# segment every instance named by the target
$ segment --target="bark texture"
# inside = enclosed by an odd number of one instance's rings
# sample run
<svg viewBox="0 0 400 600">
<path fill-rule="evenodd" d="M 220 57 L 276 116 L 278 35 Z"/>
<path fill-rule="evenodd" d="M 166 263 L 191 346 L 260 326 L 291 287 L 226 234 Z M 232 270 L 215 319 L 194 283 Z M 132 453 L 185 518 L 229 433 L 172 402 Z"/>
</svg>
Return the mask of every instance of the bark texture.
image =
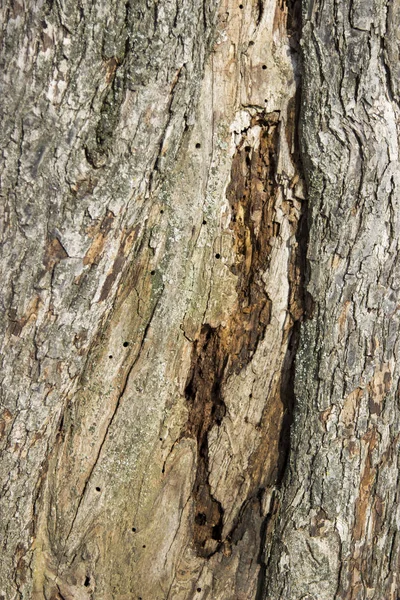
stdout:
<svg viewBox="0 0 400 600">
<path fill-rule="evenodd" d="M 3 90 L 1 187 L 2 201 L 2 348 L 0 429 L 1 533 L 0 600 L 268 600 L 398 599 L 398 474 L 399 416 L 397 350 L 398 311 L 397 254 L 399 223 L 398 175 L 399 3 L 303 0 L 302 68 L 300 64 L 301 7 L 299 0 L 227 0 L 129 1 L 9 0 L 2 9 L 1 76 Z M 301 73 L 303 78 L 299 137 L 298 133 Z"/>
<path fill-rule="evenodd" d="M 275 541 L 268 559 L 267 598 L 316 599 L 398 599 L 400 591 L 399 504 L 399 238 L 400 216 L 399 176 L 399 58 L 398 54 L 400 6 L 398 2 L 316 2 L 306 0 L 303 5 L 303 26 L 302 41 L 304 68 L 300 138 L 308 187 L 309 217 L 308 290 L 314 301 L 313 317 L 303 324 L 299 351 L 296 357 L 296 405 L 290 464 L 282 494 L 282 505 Z"/>
</svg>

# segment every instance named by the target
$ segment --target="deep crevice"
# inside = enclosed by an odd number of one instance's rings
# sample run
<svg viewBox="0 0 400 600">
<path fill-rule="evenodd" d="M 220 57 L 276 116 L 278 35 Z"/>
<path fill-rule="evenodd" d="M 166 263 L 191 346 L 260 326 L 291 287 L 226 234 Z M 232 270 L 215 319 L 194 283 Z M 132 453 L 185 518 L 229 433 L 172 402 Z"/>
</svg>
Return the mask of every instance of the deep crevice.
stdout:
<svg viewBox="0 0 400 600">
<path fill-rule="evenodd" d="M 279 226 L 273 220 L 276 195 L 278 188 L 276 173 L 277 167 L 277 147 L 279 142 L 280 112 L 267 114 L 263 112 L 253 117 L 250 127 L 261 127 L 260 145 L 256 148 L 250 147 L 245 131 L 233 161 L 231 179 L 227 192 L 227 196 L 232 212 L 231 227 L 233 235 L 236 259 L 230 270 L 237 276 L 237 304 L 224 326 L 212 327 L 208 324 L 203 325 L 193 348 L 191 371 L 187 383 L 185 393 L 189 406 L 189 415 L 185 434 L 197 439 L 198 449 L 198 465 L 193 493 L 195 504 L 194 540 L 198 554 L 207 557 L 217 551 L 222 541 L 223 511 L 221 504 L 212 496 L 208 479 L 208 434 L 212 427 L 220 425 L 226 411 L 223 396 L 224 385 L 230 375 L 241 371 L 251 360 L 261 340 L 270 321 L 272 303 L 266 291 L 262 276 L 267 267 L 274 237 L 279 234 Z"/>
<path fill-rule="evenodd" d="M 261 526 L 260 537 L 260 546 L 257 561 L 260 566 L 259 576 L 257 583 L 257 588 L 255 600 L 265 600 L 265 585 L 268 562 L 266 559 L 266 550 L 265 548 L 267 540 L 273 535 L 274 524 L 279 508 L 279 500 L 275 495 L 271 502 L 271 506 L 268 514 L 264 519 Z"/>
<path fill-rule="evenodd" d="M 200 556 L 208 557 L 221 548 L 224 541 L 232 542 L 246 525 L 243 521 L 259 493 L 265 486 L 280 487 L 285 476 L 290 447 L 290 431 L 295 401 L 294 388 L 295 359 L 300 333 L 300 321 L 312 311 L 312 299 L 307 297 L 305 289 L 308 231 L 306 203 L 302 202 L 302 208 L 294 210 L 291 198 L 295 196 L 296 181 L 303 179 L 298 133 L 301 82 L 299 60 L 300 16 L 301 0 L 288 0 L 287 30 L 297 85 L 297 94 L 289 103 L 287 118 L 283 124 L 280 111 L 269 113 L 260 111 L 252 117 L 249 129 L 242 131 L 242 139 L 233 158 L 230 183 L 227 190 L 227 197 L 231 210 L 231 227 L 236 258 L 231 270 L 237 277 L 237 304 L 223 326 L 213 327 L 204 323 L 193 347 L 192 363 L 185 392 L 189 410 L 188 422 L 184 434 L 198 439 L 198 463 L 193 495 L 195 505 L 194 532 L 195 547 Z M 288 276 L 289 282 L 289 316 L 282 343 L 287 345 L 286 355 L 281 366 L 281 376 L 276 388 L 272 391 L 258 427 L 265 436 L 269 430 L 268 421 L 279 423 L 271 449 L 265 439 L 250 458 L 251 488 L 226 539 L 221 540 L 224 519 L 223 508 L 211 492 L 209 482 L 208 435 L 212 428 L 221 425 L 226 409 L 223 396 L 225 383 L 231 374 L 240 372 L 251 360 L 270 322 L 272 302 L 265 290 L 262 277 L 268 269 L 273 239 L 280 237 L 280 226 L 275 217 L 277 194 L 283 191 L 277 172 L 280 136 L 286 136 L 296 174 L 292 181 L 288 184 L 293 193 L 283 200 L 296 242 L 291 250 Z M 261 529 L 257 561 L 260 566 L 257 597 L 261 599 L 265 586 L 266 566 L 265 547 L 273 534 L 278 506 L 276 496 Z M 256 126 L 261 129 L 258 147 L 253 145 L 250 132 Z M 269 454 L 275 465 L 270 473 L 265 472 L 265 460 Z"/>
<path fill-rule="evenodd" d="M 297 250 L 292 258 L 292 263 L 289 275 L 290 296 L 289 307 L 293 321 L 289 336 L 287 350 L 282 369 L 280 396 L 284 406 L 284 412 L 279 439 L 279 456 L 277 466 L 276 485 L 277 489 L 281 488 L 285 478 L 290 455 L 291 439 L 290 435 L 296 399 L 295 394 L 295 376 L 296 356 L 300 339 L 300 326 L 303 319 L 311 318 L 314 309 L 312 296 L 307 292 L 308 269 L 307 264 L 307 252 L 309 233 L 308 210 L 307 201 L 303 199 L 301 212 L 296 231 Z M 288 119 L 287 128 L 289 148 L 293 148 L 291 156 L 298 175 L 306 186 L 303 167 L 299 133 L 299 128 L 301 101 L 301 56 L 300 49 L 301 27 L 301 0 L 286 0 L 288 9 L 286 28 L 292 55 L 292 60 L 296 83 L 296 93 L 292 103 L 288 108 Z M 276 523 L 279 518 L 280 502 L 279 496 L 275 492 L 269 511 L 263 522 L 261 534 L 258 562 L 260 566 L 256 596 L 256 600 L 262 600 L 266 596 L 268 566 L 270 559 L 270 553 L 266 551 L 273 541 Z"/>
</svg>

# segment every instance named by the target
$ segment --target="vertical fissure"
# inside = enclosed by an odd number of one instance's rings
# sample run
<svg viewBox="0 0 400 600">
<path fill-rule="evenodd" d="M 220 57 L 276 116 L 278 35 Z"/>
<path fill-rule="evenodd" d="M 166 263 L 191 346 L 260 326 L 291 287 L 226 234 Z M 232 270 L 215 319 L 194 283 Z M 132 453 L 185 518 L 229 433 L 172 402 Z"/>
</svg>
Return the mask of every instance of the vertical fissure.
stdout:
<svg viewBox="0 0 400 600">
<path fill-rule="evenodd" d="M 293 254 L 289 271 L 289 311 L 291 315 L 291 326 L 288 339 L 286 355 L 283 363 L 280 394 L 284 405 L 284 414 L 280 432 L 276 482 L 276 489 L 273 494 L 268 512 L 263 521 L 260 539 L 260 548 L 258 559 L 260 567 L 257 586 L 256 600 L 262 600 L 266 597 L 268 568 L 271 558 L 270 554 L 281 505 L 280 491 L 286 475 L 291 447 L 291 430 L 295 407 L 295 378 L 296 356 L 300 341 L 300 333 L 301 323 L 304 319 L 311 318 L 313 311 L 313 299 L 307 291 L 307 252 L 309 233 L 308 208 L 306 196 L 306 182 L 302 160 L 299 128 L 301 103 L 301 64 L 302 60 L 300 44 L 302 23 L 301 10 L 301 0 L 286 0 L 287 8 L 287 16 L 286 27 L 296 85 L 296 92 L 288 111 L 287 131 L 289 147 L 292 141 L 291 158 L 296 170 L 296 175 L 302 182 L 304 189 L 300 213 L 295 232 L 297 248 Z"/>
<path fill-rule="evenodd" d="M 299 200 L 292 202 L 296 195 L 295 188 L 302 176 L 297 134 L 299 101 L 298 93 L 289 106 L 286 122 L 282 119 L 281 111 L 253 113 L 248 129 L 243 131 L 232 162 L 231 179 L 226 193 L 231 211 L 231 227 L 235 257 L 231 270 L 237 277 L 237 304 L 224 324 L 214 328 L 205 322 L 193 347 L 191 368 L 186 387 L 186 396 L 189 412 L 185 434 L 197 439 L 198 455 L 196 479 L 193 491 L 195 521 L 193 528 L 195 548 L 200 556 L 208 557 L 217 550 L 222 542 L 224 511 L 222 503 L 212 496 L 209 479 L 208 434 L 214 426 L 220 426 L 225 415 L 224 388 L 229 376 L 238 373 L 250 363 L 270 323 L 273 301 L 266 290 L 265 277 L 268 272 L 272 250 L 281 233 L 281 225 L 276 216 L 278 197 L 283 197 L 283 210 L 286 214 L 296 241 L 290 252 L 288 271 L 289 287 L 288 316 L 282 343 L 287 345 L 281 369 L 279 389 L 275 390 L 276 399 L 268 399 L 267 405 L 276 402 L 281 404 L 281 426 L 276 444 L 277 450 L 273 472 L 266 476 L 261 466 L 268 451 L 268 440 L 264 439 L 251 461 L 253 483 L 246 502 L 256 497 L 265 484 L 279 486 L 283 478 L 289 450 L 294 397 L 294 362 L 299 336 L 299 324 L 304 312 L 304 281 L 307 228 L 305 205 L 301 199 L 302 209 L 298 210 Z M 278 157 L 282 134 L 286 136 L 295 170 L 292 180 L 283 184 L 278 172 Z M 264 549 L 267 534 L 273 525 L 266 526 L 273 518 L 269 513 L 264 522 L 258 559 L 262 572 L 265 572 Z M 262 433 L 269 416 L 270 408 L 265 408 L 259 428 Z M 259 131 L 258 142 L 254 142 L 254 131 Z M 265 587 L 260 574 L 259 589 Z M 291 192 L 285 196 L 285 184 Z M 289 33 L 293 39 L 296 33 L 292 29 Z M 238 510 L 239 520 L 245 512 Z M 229 537 L 238 524 L 235 522 Z"/>
</svg>

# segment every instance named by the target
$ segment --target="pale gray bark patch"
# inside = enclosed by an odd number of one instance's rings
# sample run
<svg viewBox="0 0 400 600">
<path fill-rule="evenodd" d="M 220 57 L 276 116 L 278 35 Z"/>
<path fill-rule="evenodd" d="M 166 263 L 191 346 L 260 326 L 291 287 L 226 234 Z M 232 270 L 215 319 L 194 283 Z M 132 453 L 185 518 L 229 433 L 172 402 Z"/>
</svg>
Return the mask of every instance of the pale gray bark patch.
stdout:
<svg viewBox="0 0 400 600">
<path fill-rule="evenodd" d="M 101 451 L 127 378 L 144 340 L 162 288 L 160 284 L 140 302 L 140 289 L 151 277 L 153 225 L 149 226 L 149 213 L 161 212 L 150 196 L 168 165 L 173 163 L 185 130 L 192 124 L 205 59 L 213 36 L 216 6 L 214 2 L 68 2 L 5 2 L 2 17 L 2 167 L 2 243 L 1 330 L 3 338 L 1 366 L 2 496 L 0 594 L 4 599 L 56 597 L 56 564 L 63 552 L 81 501 L 82 488 L 70 472 L 62 472 L 66 504 L 59 506 L 57 484 L 45 482 L 55 464 L 55 450 L 68 431 L 82 427 L 82 414 L 89 422 L 94 440 L 74 450 L 86 481 L 86 463 Z M 131 321 L 136 319 L 138 339 L 133 344 L 128 322 L 122 323 L 115 340 L 105 342 L 102 332 L 112 313 L 116 294 L 123 281 L 130 281 L 133 296 Z M 97 351 L 107 345 L 102 384 L 87 379 Z M 37 538 L 40 520 L 47 522 L 49 545 L 46 549 Z M 90 597 L 82 581 L 76 590 L 59 592 L 64 597 Z M 86 385 L 100 400 L 100 414 L 83 392 Z M 133 256 L 139 275 L 131 277 Z M 52 504 L 52 515 L 43 515 Z M 122 346 L 127 334 L 130 346 Z M 31 587 L 36 576 L 39 588 Z M 101 412 L 107 425 L 102 427 Z"/>
</svg>

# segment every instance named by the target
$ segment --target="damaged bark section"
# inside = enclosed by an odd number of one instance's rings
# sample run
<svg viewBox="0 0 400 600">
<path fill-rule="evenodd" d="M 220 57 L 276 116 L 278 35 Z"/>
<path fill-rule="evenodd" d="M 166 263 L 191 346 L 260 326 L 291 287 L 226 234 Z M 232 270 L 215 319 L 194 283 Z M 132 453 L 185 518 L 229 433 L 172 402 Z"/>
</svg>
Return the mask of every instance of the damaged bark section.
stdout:
<svg viewBox="0 0 400 600">
<path fill-rule="evenodd" d="M 282 135 L 289 140 L 295 139 L 296 113 L 294 101 L 286 127 L 278 110 L 271 113 L 260 112 L 253 115 L 248 130 L 244 131 L 233 158 L 230 183 L 227 190 L 227 197 L 231 211 L 231 225 L 235 262 L 230 268 L 237 277 L 237 302 L 228 319 L 216 328 L 204 323 L 193 348 L 192 364 L 185 392 L 189 407 L 189 415 L 185 434 L 197 439 L 198 454 L 197 471 L 193 494 L 195 507 L 193 533 L 196 550 L 200 556 L 208 557 L 231 541 L 238 541 L 233 534 L 238 524 L 246 517 L 248 504 L 253 498 L 261 513 L 262 496 L 266 486 L 274 486 L 281 481 L 289 447 L 289 431 L 294 398 L 293 389 L 293 362 L 298 340 L 298 324 L 304 312 L 303 291 L 305 234 L 305 223 L 293 190 L 300 178 L 299 157 L 296 144 L 292 144 L 291 160 L 296 167 L 296 173 L 290 182 L 283 180 L 279 173 L 278 162 Z M 248 494 L 229 533 L 224 532 L 224 504 L 213 496 L 209 480 L 209 459 L 208 436 L 214 426 L 220 427 L 227 411 L 224 399 L 224 387 L 230 377 L 241 372 L 252 360 L 271 320 L 274 299 L 269 297 L 265 280 L 274 276 L 274 270 L 269 270 L 272 250 L 279 244 L 281 223 L 277 216 L 278 210 L 283 210 L 295 241 L 290 249 L 287 274 L 289 291 L 287 316 L 282 337 L 282 348 L 271 348 L 271 352 L 283 356 L 277 383 L 267 392 L 260 422 L 254 425 L 260 434 L 260 445 L 250 458 L 248 467 L 252 484 Z M 270 439 L 271 423 L 275 424 L 274 441 Z M 266 532 L 272 529 L 270 517 L 267 526 L 263 528 Z M 261 564 L 263 552 L 261 548 L 259 559 Z"/>
<path fill-rule="evenodd" d="M 220 424 L 225 412 L 225 405 L 222 398 L 221 387 L 229 357 L 221 352 L 221 345 L 220 328 L 214 329 L 208 325 L 204 325 L 194 348 L 194 357 L 190 378 L 185 391 L 186 398 L 190 404 L 190 409 L 187 427 L 187 433 L 197 439 L 198 455 L 197 470 L 194 491 L 195 508 L 194 541 L 199 555 L 206 557 L 215 549 L 216 543 L 220 542 L 223 513 L 222 505 L 212 497 L 208 480 L 208 447 L 207 436 L 208 432 L 214 424 Z"/>
</svg>

